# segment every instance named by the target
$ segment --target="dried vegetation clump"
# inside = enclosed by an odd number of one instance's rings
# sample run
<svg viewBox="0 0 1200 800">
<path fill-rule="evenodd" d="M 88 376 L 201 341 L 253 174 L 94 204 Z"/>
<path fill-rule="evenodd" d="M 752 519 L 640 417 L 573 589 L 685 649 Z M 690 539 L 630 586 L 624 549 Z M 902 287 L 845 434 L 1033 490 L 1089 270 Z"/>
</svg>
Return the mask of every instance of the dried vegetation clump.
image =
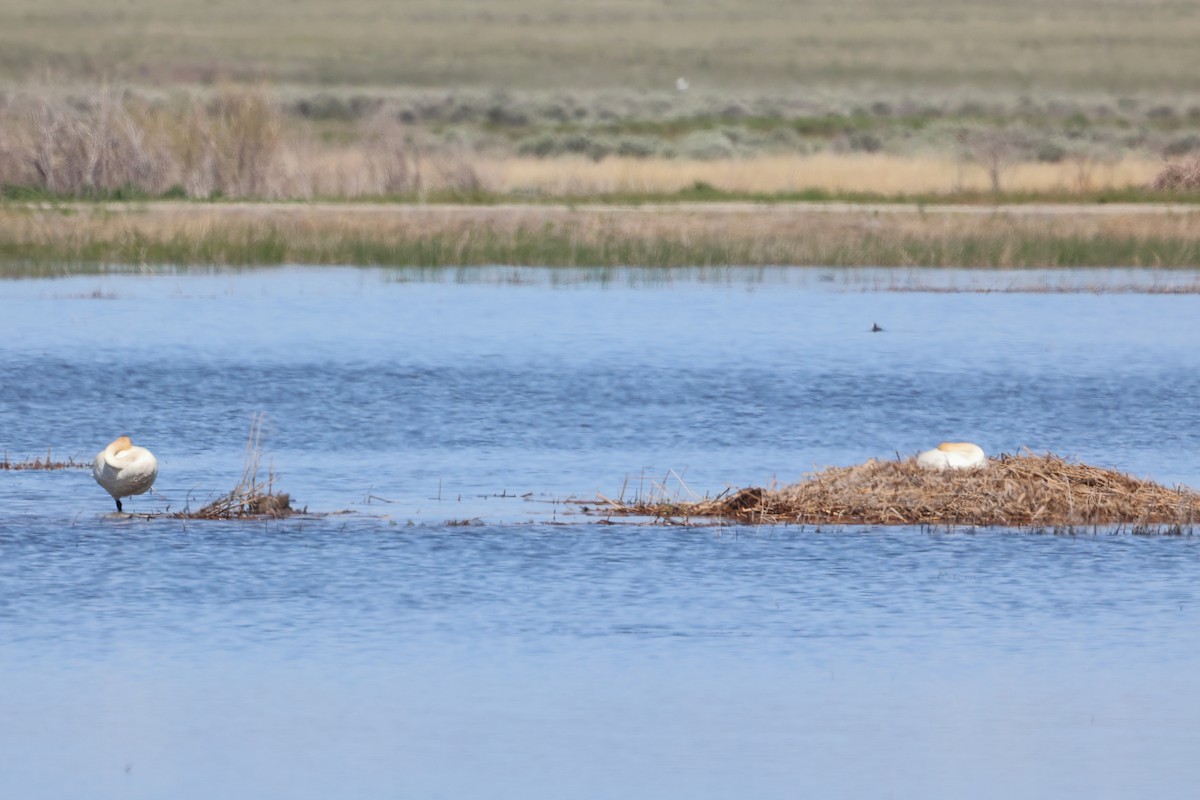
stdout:
<svg viewBox="0 0 1200 800">
<path fill-rule="evenodd" d="M 257 415 L 252 421 L 246 448 L 242 475 L 237 485 L 227 494 L 205 505 L 195 512 L 188 509 L 169 515 L 179 519 L 243 519 L 269 517 L 276 518 L 285 517 L 298 512 L 291 507 L 289 494 L 273 492 L 274 472 L 268 469 L 266 479 L 260 477 L 262 415 Z"/>
<path fill-rule="evenodd" d="M 308 127 L 288 117 L 276 95 L 260 87 L 228 87 L 208 96 L 193 94 L 168 99 L 144 97 L 132 91 L 108 87 L 72 89 L 50 84 L 8 94 L 0 93 L 0 195 L 33 191 L 55 197 L 304 199 L 314 197 L 376 197 L 423 191 L 427 186 L 473 192 L 481 187 L 481 178 L 454 147 L 447 145 L 426 155 L 425 137 L 415 136 L 393 116 L 381 112 L 345 130 L 342 144 L 325 143 Z"/>
<path fill-rule="evenodd" d="M 25 470 L 41 470 L 48 471 L 81 468 L 91 468 L 91 463 L 78 462 L 73 457 L 69 457 L 65 460 L 56 460 L 48 449 L 45 458 L 38 457 L 16 461 L 11 461 L 6 451 L 0 459 L 0 470 L 18 471 Z"/>
<path fill-rule="evenodd" d="M 1192 191 L 1200 191 L 1200 157 L 1193 156 L 1189 158 L 1168 162 L 1163 167 L 1153 181 L 1153 188 L 1157 190 Z"/>
<path fill-rule="evenodd" d="M 667 522 L 696 517 L 725 519 L 743 522 L 824 524 L 925 525 L 1025 527 L 1056 530 L 1096 526 L 1128 526 L 1134 530 L 1189 530 L 1200 518 L 1200 493 L 1185 487 L 1169 488 L 1113 470 L 1073 462 L 1053 455 L 1002 455 L 981 469 L 937 472 L 919 468 L 913 460 L 871 461 L 855 466 L 829 468 L 806 476 L 801 482 L 777 489 L 752 488 L 695 502 L 609 502 L 599 511 L 653 517 Z"/>
</svg>

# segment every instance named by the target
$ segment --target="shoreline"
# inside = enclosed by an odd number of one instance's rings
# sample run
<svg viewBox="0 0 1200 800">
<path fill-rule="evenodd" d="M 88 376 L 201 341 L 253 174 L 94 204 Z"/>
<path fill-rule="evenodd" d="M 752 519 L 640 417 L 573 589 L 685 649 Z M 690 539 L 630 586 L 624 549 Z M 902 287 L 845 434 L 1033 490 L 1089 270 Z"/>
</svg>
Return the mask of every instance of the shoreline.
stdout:
<svg viewBox="0 0 1200 800">
<path fill-rule="evenodd" d="M 1178 203 L 941 205 L 832 202 L 690 202 L 637 205 L 502 204 L 280 203 L 165 201 L 141 202 L 10 202 L 0 203 L 0 275 L 62 274 L 114 265 L 240 267 L 291 264 L 444 267 L 487 265 L 597 267 L 778 266 L 1020 268 L 1107 267 L 1200 268 L 1200 206 Z"/>
</svg>

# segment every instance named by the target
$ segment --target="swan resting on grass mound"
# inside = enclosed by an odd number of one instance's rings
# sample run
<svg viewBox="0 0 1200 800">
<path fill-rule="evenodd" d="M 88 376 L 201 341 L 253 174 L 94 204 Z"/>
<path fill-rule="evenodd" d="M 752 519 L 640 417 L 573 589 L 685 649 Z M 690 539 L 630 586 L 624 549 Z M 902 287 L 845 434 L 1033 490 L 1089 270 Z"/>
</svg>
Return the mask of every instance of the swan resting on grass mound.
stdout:
<svg viewBox="0 0 1200 800">
<path fill-rule="evenodd" d="M 936 448 L 919 453 L 916 460 L 918 465 L 924 468 L 936 470 L 955 469 L 971 469 L 986 466 L 987 460 L 984 452 L 981 447 L 972 443 L 961 442 L 955 443 L 943 442 Z"/>
<path fill-rule="evenodd" d="M 144 493 L 150 489 L 157 477 L 157 461 L 153 454 L 145 448 L 133 445 L 128 436 L 122 436 L 112 442 L 96 455 L 93 465 L 93 477 L 114 498 L 118 512 L 123 510 L 120 498 Z"/>
</svg>

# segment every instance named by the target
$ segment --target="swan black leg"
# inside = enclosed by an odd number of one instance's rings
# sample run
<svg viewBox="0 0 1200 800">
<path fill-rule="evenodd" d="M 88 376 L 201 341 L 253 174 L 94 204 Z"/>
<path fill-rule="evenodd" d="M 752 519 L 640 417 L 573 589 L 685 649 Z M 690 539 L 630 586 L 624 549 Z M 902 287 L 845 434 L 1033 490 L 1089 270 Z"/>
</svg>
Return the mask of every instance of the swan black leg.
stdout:
<svg viewBox="0 0 1200 800">
<path fill-rule="evenodd" d="M 123 511 L 121 502 L 119 498 L 114 498 L 116 503 L 116 505 L 118 512 L 122 512 Z"/>
</svg>

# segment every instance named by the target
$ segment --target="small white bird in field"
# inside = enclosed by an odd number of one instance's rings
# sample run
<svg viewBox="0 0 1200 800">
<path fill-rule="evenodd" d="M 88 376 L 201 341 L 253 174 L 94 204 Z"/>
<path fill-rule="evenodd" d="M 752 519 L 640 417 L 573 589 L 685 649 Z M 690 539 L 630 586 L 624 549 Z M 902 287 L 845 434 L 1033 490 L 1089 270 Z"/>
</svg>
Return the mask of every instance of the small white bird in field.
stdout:
<svg viewBox="0 0 1200 800">
<path fill-rule="evenodd" d="M 984 451 L 977 444 L 962 442 L 955 443 L 943 442 L 937 448 L 921 452 L 917 457 L 917 464 L 923 468 L 936 470 L 955 469 L 970 469 L 986 466 L 987 461 Z"/>
<path fill-rule="evenodd" d="M 676 87 L 677 91 L 682 92 L 687 91 L 690 85 L 688 80 L 683 77 L 678 77 L 676 81 Z"/>
<path fill-rule="evenodd" d="M 93 475 L 96 481 L 114 498 L 118 512 L 123 511 L 121 498 L 144 493 L 150 489 L 157 477 L 157 461 L 153 454 L 145 448 L 133 445 L 128 436 L 122 436 L 112 442 L 96 455 L 93 465 Z"/>
</svg>

